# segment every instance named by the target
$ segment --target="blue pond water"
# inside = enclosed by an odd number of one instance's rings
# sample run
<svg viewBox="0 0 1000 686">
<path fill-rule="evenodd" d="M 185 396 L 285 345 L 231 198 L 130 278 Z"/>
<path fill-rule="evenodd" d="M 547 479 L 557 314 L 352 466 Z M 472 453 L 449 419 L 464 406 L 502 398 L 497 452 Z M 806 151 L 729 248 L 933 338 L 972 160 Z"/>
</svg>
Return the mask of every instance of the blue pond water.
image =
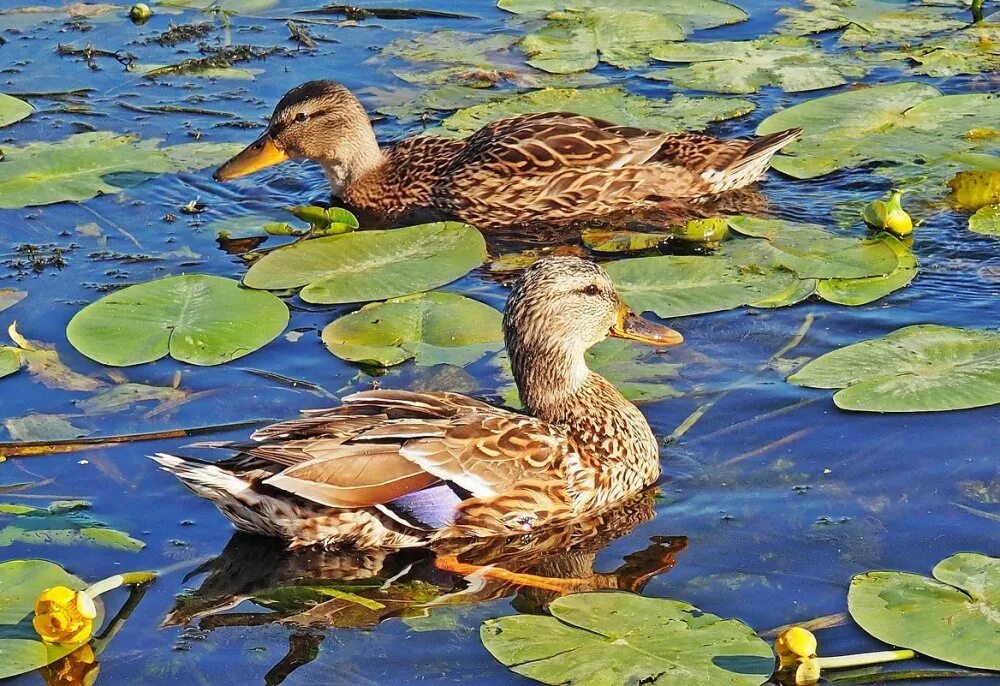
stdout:
<svg viewBox="0 0 1000 686">
<path fill-rule="evenodd" d="M 998 513 L 998 407 L 958 412 L 888 416 L 841 413 L 827 392 L 793 387 L 766 361 L 812 317 L 812 326 L 789 357 L 810 357 L 914 323 L 991 328 L 1000 318 L 1000 241 L 967 232 L 965 214 L 945 210 L 917 230 L 914 246 L 921 272 L 911 286 L 869 306 L 845 308 L 812 301 L 780 310 L 740 310 L 673 320 L 687 342 L 668 356 L 681 365 L 675 384 L 685 396 L 642 405 L 657 435 L 666 437 L 698 406 L 731 388 L 689 432 L 662 451 L 664 476 L 654 517 L 599 551 L 594 568 L 610 572 L 655 537 L 686 536 L 689 542 L 672 570 L 649 581 L 643 594 L 682 599 L 715 614 L 740 618 L 759 630 L 844 611 L 851 575 L 880 567 L 928 573 L 935 562 L 960 550 L 997 554 L 997 523 L 968 509 Z M 292 628 L 251 617 L 268 610 L 236 596 L 229 612 L 242 615 L 241 624 L 193 619 L 188 626 L 160 626 L 181 595 L 205 583 L 198 566 L 226 550 L 224 577 L 253 576 L 243 594 L 281 565 L 296 566 L 256 540 L 238 539 L 220 514 L 143 457 L 150 452 L 178 450 L 189 438 L 14 460 L 0 464 L 0 484 L 37 482 L 0 500 L 43 505 L 53 499 L 86 498 L 94 516 L 146 542 L 142 552 L 16 543 L 0 550 L 0 559 L 43 556 L 90 580 L 128 569 L 164 570 L 101 658 L 101 683 L 278 683 L 297 684 L 522 683 L 486 654 L 477 636 L 481 620 L 518 611 L 510 595 L 442 611 L 439 631 L 393 617 L 368 628 Z M 96 58 L 98 69 L 54 51 L 58 43 L 134 52 L 146 63 L 167 63 L 197 55 L 194 42 L 173 49 L 140 42 L 176 23 L 206 19 L 198 13 L 158 14 L 142 28 L 120 20 L 91 22 L 86 33 L 57 21 L 0 31 L 0 91 L 17 93 L 89 88 L 88 111 L 65 111 L 58 100 L 33 97 L 38 113 L 0 132 L 0 144 L 49 141 L 92 127 L 184 144 L 199 130 L 204 141 L 249 141 L 258 131 L 218 126 L 221 118 L 189 114 L 145 115 L 118 104 L 158 105 L 206 95 L 204 106 L 259 123 L 288 86 L 313 78 L 339 79 L 368 102 L 379 90 L 400 88 L 401 82 L 370 60 L 379 47 L 399 37 L 446 28 L 485 33 L 511 30 L 510 17 L 486 1 L 404 3 L 412 7 L 468 12 L 474 19 L 362 20 L 358 26 L 311 26 L 313 32 L 336 40 L 296 52 L 281 19 L 318 3 L 286 0 L 276 8 L 251 17 L 235 16 L 205 40 L 288 46 L 294 53 L 241 66 L 262 70 L 253 82 L 179 78 L 152 82 L 124 71 L 114 59 Z M 82 202 L 0 212 L 0 287 L 28 290 L 28 299 L 0 315 L 4 329 L 13 319 L 26 337 L 52 344 L 73 370 L 106 379 L 108 370 L 77 354 L 65 340 L 65 325 L 77 310 L 109 288 L 188 271 L 240 278 L 246 266 L 217 247 L 212 221 L 325 199 L 322 174 L 309 164 L 289 164 L 225 186 L 212 181 L 210 171 L 157 177 L 119 193 Z M 167 360 L 121 371 L 129 381 L 168 386 L 175 380 L 197 397 L 168 412 L 146 416 L 150 405 L 113 415 L 69 419 L 99 435 L 282 417 L 331 402 L 329 397 L 247 372 L 255 368 L 316 384 L 334 395 L 371 385 L 369 373 L 329 355 L 318 338 L 321 327 L 352 307 L 316 308 L 292 299 L 294 332 L 232 365 L 201 369 Z M 833 224 L 836 207 L 881 196 L 886 183 L 863 169 L 802 183 L 772 173 L 760 188 L 779 215 Z M 74 403 L 87 394 L 48 389 L 23 373 L 0 380 L 0 420 L 35 413 L 81 415 Z M 491 394 L 497 386 L 483 362 L 457 374 L 404 365 L 379 378 L 383 386 L 443 388 Z M 753 97 L 757 111 L 710 129 L 722 135 L 747 135 L 770 113 L 807 97 L 769 90 Z M 752 18 L 736 26 L 701 32 L 704 38 L 753 38 L 771 29 L 779 3 L 738 0 Z M 65 247 L 65 267 L 21 271 L 10 266 L 22 244 Z M 507 288 L 475 271 L 447 288 L 502 308 Z M 849 623 L 823 633 L 825 654 L 876 649 L 877 644 Z M 601 66 L 595 73 L 650 97 L 669 97 L 671 86 Z M 995 82 L 989 75 L 930 81 L 946 92 L 986 92 Z M 292 671 L 279 664 L 291 645 L 319 647 L 315 659 Z M 385 119 L 377 124 L 380 138 L 391 140 L 420 131 Z M 875 71 L 867 82 L 913 79 L 896 71 Z M 177 208 L 197 198 L 208 207 L 201 215 L 184 215 Z M 430 573 L 433 583 L 461 589 L 462 580 Z M 404 560 L 385 564 L 388 575 L 405 568 Z M 100 237 L 77 230 L 96 222 Z M 212 439 L 239 438 L 241 431 L 212 435 Z M 330 566 L 304 561 L 310 573 Z M 502 240 L 505 251 L 516 248 L 518 240 Z M 42 683 L 36 674 L 15 683 Z"/>
</svg>

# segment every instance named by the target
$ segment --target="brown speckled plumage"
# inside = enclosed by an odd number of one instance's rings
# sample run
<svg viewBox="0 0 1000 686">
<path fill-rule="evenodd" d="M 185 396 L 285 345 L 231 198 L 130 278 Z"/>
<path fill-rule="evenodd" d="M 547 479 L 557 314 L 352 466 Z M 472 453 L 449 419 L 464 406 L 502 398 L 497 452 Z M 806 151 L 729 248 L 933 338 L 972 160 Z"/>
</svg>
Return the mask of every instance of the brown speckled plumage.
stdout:
<svg viewBox="0 0 1000 686">
<path fill-rule="evenodd" d="M 575 222 L 644 210 L 679 201 L 694 203 L 752 184 L 766 172 L 773 154 L 800 134 L 797 128 L 753 139 L 724 140 L 697 133 L 669 133 L 619 125 L 573 113 L 553 112 L 515 116 L 490 123 L 464 140 L 430 136 L 412 138 L 380 150 L 363 107 L 345 87 L 330 81 L 310 81 L 291 90 L 277 105 L 266 137 L 288 158 L 309 158 L 324 165 L 334 194 L 367 219 L 389 224 L 426 214 L 456 218 L 484 229 L 526 224 Z M 225 179 L 247 172 L 224 174 Z"/>
<path fill-rule="evenodd" d="M 676 333 L 636 317 L 623 305 L 606 273 L 595 264 L 574 257 L 552 257 L 537 262 L 515 283 L 504 315 L 504 331 L 513 371 L 527 414 L 522 414 L 453 393 L 374 390 L 345 397 L 340 407 L 305 412 L 304 416 L 257 430 L 249 443 L 230 446 L 240 453 L 217 464 L 160 454 L 154 458 L 198 494 L 209 499 L 242 530 L 283 538 L 293 546 L 412 547 L 447 538 L 510 535 L 581 518 L 643 490 L 659 477 L 658 443 L 642 414 L 607 381 L 587 368 L 583 353 L 610 333 L 648 342 L 679 342 Z M 443 522 L 432 524 L 418 513 L 426 500 L 447 511 Z"/>
</svg>

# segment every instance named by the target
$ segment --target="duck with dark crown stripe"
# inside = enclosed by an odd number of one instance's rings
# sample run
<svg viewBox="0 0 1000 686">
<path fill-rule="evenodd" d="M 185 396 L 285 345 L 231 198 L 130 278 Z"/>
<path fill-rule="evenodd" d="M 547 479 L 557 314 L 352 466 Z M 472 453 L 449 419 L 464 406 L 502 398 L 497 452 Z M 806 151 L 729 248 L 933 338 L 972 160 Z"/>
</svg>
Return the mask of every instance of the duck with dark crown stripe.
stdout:
<svg viewBox="0 0 1000 686">
<path fill-rule="evenodd" d="M 216 180 L 233 179 L 290 159 L 310 159 L 324 166 L 333 194 L 366 219 L 385 224 L 428 213 L 461 220 L 485 229 L 536 223 L 572 223 L 655 209 L 678 201 L 697 204 L 753 183 L 765 173 L 775 152 L 800 136 L 801 129 L 792 129 L 753 139 L 720 139 L 697 133 L 668 133 L 620 125 L 577 114 L 558 112 L 519 115 L 494 121 L 465 139 L 420 135 L 380 150 L 364 107 L 346 87 L 331 81 L 310 81 L 292 89 L 278 102 L 266 133 L 216 171 Z"/>
<path fill-rule="evenodd" d="M 292 546 L 354 547 L 361 549 L 418 547 L 449 539 L 515 535 L 583 520 L 651 486 L 660 474 L 658 442 L 642 414 L 606 380 L 586 367 L 585 351 L 609 335 L 666 347 L 683 341 L 676 331 L 637 316 L 624 305 L 603 268 L 575 257 L 549 257 L 534 264 L 516 281 L 505 309 L 504 334 L 513 372 L 526 413 L 515 412 L 455 393 L 376 390 L 347 395 L 340 407 L 307 411 L 302 417 L 259 429 L 249 442 L 227 446 L 239 454 L 215 463 L 162 454 L 152 458 L 197 494 L 210 500 L 241 530 L 285 539 Z"/>
</svg>

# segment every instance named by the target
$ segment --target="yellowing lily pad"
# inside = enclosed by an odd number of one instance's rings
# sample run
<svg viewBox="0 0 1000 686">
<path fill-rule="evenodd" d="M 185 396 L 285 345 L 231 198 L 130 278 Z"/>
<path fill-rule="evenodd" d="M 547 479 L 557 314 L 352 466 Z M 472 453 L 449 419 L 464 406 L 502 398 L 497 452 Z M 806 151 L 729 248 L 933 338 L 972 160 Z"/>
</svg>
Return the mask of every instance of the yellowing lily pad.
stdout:
<svg viewBox="0 0 1000 686">
<path fill-rule="evenodd" d="M 852 618 L 868 633 L 886 643 L 911 649 L 933 658 L 975 669 L 1000 670 L 1000 621 L 1000 559 L 974 553 L 960 553 L 939 562 L 933 569 L 933 579 L 915 574 L 893 571 L 875 571 L 855 576 L 850 585 L 848 607 Z"/>
<path fill-rule="evenodd" d="M 825 52 L 809 39 L 789 36 L 776 36 L 750 41 L 733 41 L 666 43 L 653 48 L 649 55 L 658 62 L 691 63 L 687 66 L 652 71 L 644 75 L 649 78 L 670 81 L 678 86 L 692 89 L 736 94 L 758 92 L 762 87 L 775 86 L 787 92 L 809 91 L 839 86 L 864 75 L 867 70 L 865 66 L 849 57 Z"/>
<path fill-rule="evenodd" d="M 971 136 L 970 132 L 985 122 L 995 121 L 1000 114 L 1000 97 L 984 94 L 944 95 L 928 84 L 904 82 L 849 91 L 811 100 L 778 112 L 765 119 L 756 130 L 761 135 L 800 126 L 805 130 L 802 139 L 789 145 L 771 162 L 774 168 L 796 178 L 811 178 L 844 168 L 855 168 L 871 163 L 883 163 L 878 172 L 898 182 L 897 187 L 910 186 L 909 177 L 923 178 L 941 186 L 961 168 L 977 168 L 980 164 L 995 161 L 993 154 L 998 148 L 996 139 Z"/>
<path fill-rule="evenodd" d="M 674 96 L 669 100 L 657 100 L 629 93 L 619 86 L 582 89 L 546 89 L 494 100 L 459 111 L 442 121 L 443 129 L 462 135 L 471 134 L 489 122 L 505 117 L 526 113 L 556 111 L 570 112 L 606 120 L 619 124 L 666 131 L 701 130 L 710 123 L 744 115 L 754 109 L 755 105 L 749 101 L 735 98 Z"/>
<path fill-rule="evenodd" d="M 781 32 L 801 36 L 842 30 L 838 38 L 838 44 L 852 46 L 864 46 L 891 43 L 908 43 L 917 38 L 938 32 L 961 28 L 967 23 L 953 16 L 959 11 L 966 12 L 964 8 L 934 5 L 930 3 L 913 3 L 904 1 L 862 0 L 804 0 L 805 9 L 789 7 L 781 9 L 777 12 L 787 18 L 778 26 Z"/>
<path fill-rule="evenodd" d="M 44 589 L 56 586 L 64 586 L 76 590 L 86 588 L 88 584 L 55 564 L 47 561 L 30 559 L 26 560 L 13 560 L 0 563 L 0 680 L 28 672 L 56 661 L 77 649 L 78 645 L 59 645 L 42 642 L 34 630 L 31 623 L 36 598 Z M 103 622 L 104 611 L 102 603 L 96 602 L 97 616 L 93 621 L 98 628 Z"/>
<path fill-rule="evenodd" d="M 255 262 L 244 278 L 244 284 L 252 288 L 279 290 L 304 286 L 299 296 L 308 302 L 329 304 L 373 301 L 429 290 L 453 281 L 482 264 L 487 257 L 485 242 L 480 232 L 472 226 L 455 222 L 441 222 L 390 230 L 359 231 L 298 242 L 271 252 Z"/>
<path fill-rule="evenodd" d="M 722 619 L 680 601 L 617 593 L 578 593 L 555 599 L 549 607 L 550 616 L 526 615 L 511 616 L 485 621 L 479 636 L 492 656 L 518 674 L 548 685 L 605 686 L 624 684 L 707 686 L 758 686 L 771 676 L 774 658 L 770 647 L 743 623 L 733 619 Z"/>
<path fill-rule="evenodd" d="M 434 292 L 413 295 L 367 305 L 360 310 L 337 319 L 323 330 L 322 338 L 328 349 L 337 356 L 350 361 L 387 366 L 398 364 L 410 359 L 421 365 L 449 364 L 459 366 L 475 361 L 486 353 L 498 350 L 504 346 L 500 312 L 482 303 L 453 293 Z"/>
<path fill-rule="evenodd" d="M 71 344 L 83 354 L 103 364 L 115 366 L 135 365 L 153 361 L 169 355 L 180 361 L 202 366 L 219 364 L 243 357 L 270 342 L 284 330 L 289 317 L 287 308 L 281 300 L 269 293 L 240 288 L 236 281 L 209 275 L 195 274 L 165 278 L 133 286 L 111 293 L 77 313 L 67 327 L 67 336 Z"/>
<path fill-rule="evenodd" d="M 1000 403 L 1000 334 L 991 331 L 971 330 L 934 325 L 918 325 L 903 328 L 883 337 L 854 344 L 818 357 L 787 379 L 792 384 L 816 388 L 841 388 L 834 395 L 834 401 L 841 409 L 876 412 L 922 412 L 966 409 Z"/>
<path fill-rule="evenodd" d="M 707 28 L 744 21 L 748 16 L 740 7 L 716 0 L 618 0 L 499 0 L 498 7 L 513 13 L 544 19 L 546 24 L 536 32 L 526 36 L 521 45 L 530 57 L 528 63 L 537 68 L 556 73 L 568 73 L 588 70 L 603 62 L 622 68 L 632 68 L 647 64 L 650 50 L 665 41 L 682 40 L 688 30 Z"/>
<path fill-rule="evenodd" d="M 109 132 L 93 132 L 73 135 L 57 143 L 29 143 L 24 146 L 4 146 L 3 175 L 0 179 L 0 208 L 12 208 L 88 199 L 102 193 L 113 193 L 158 174 L 203 168 L 225 160 L 239 149 L 240 145 L 189 143 L 160 149 L 157 140 L 140 140 L 133 136 L 119 135 Z"/>
<path fill-rule="evenodd" d="M 14 97 L 0 93 L 0 127 L 8 126 L 29 116 L 35 110 L 29 103 Z"/>
</svg>

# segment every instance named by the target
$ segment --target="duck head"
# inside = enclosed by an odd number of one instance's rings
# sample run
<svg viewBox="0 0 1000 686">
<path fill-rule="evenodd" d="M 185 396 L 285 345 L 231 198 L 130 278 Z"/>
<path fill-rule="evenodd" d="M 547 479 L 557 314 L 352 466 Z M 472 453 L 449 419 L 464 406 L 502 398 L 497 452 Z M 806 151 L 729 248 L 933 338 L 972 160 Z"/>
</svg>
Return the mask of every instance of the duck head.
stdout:
<svg viewBox="0 0 1000 686">
<path fill-rule="evenodd" d="M 504 313 L 505 340 L 515 379 L 522 397 L 529 406 L 536 404 L 531 399 L 553 398 L 572 394 L 586 384 L 591 374 L 584 357 L 586 350 L 609 336 L 627 339 L 662 347 L 677 345 L 683 341 L 681 334 L 671 328 L 645 319 L 632 312 L 617 293 L 608 274 L 594 263 L 576 257 L 551 257 L 540 260 L 527 269 L 514 285 Z"/>
<path fill-rule="evenodd" d="M 322 80 L 306 82 L 288 91 L 276 105 L 266 132 L 242 151 L 217 169 L 213 176 L 216 180 L 224 181 L 244 176 L 291 159 L 308 159 L 323 164 L 335 193 L 381 163 L 381 154 L 367 114 L 358 99 L 345 87 L 336 82 Z"/>
</svg>

